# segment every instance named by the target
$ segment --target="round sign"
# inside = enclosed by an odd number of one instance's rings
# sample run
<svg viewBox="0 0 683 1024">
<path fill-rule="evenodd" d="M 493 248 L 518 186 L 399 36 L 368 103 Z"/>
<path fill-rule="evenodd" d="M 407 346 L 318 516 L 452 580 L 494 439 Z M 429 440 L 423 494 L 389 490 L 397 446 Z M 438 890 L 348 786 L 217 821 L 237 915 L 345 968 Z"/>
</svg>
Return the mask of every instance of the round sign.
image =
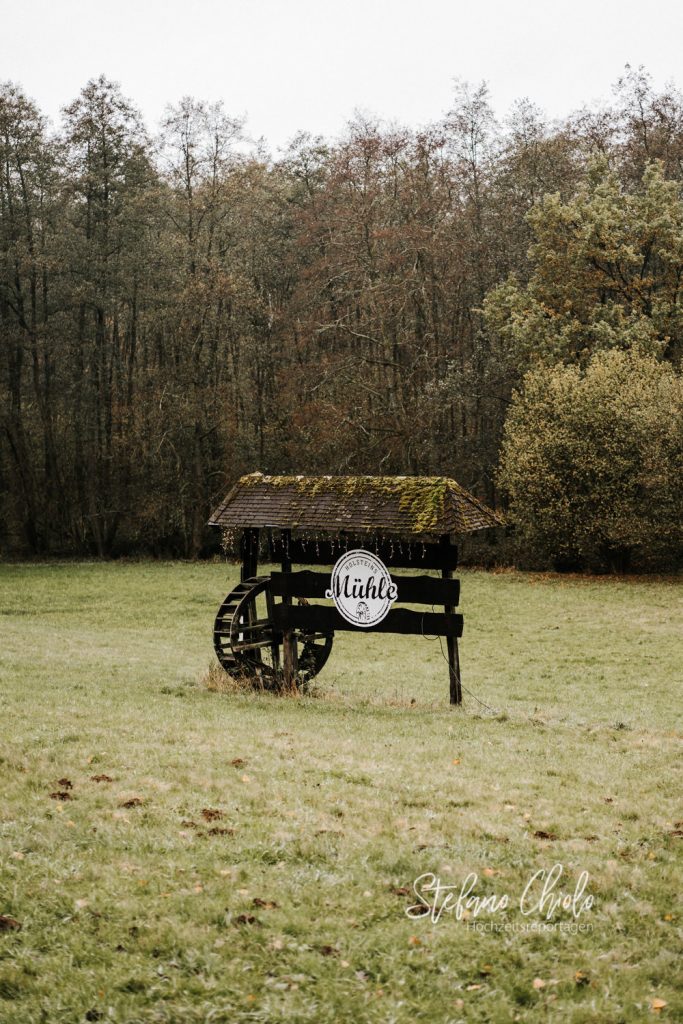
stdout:
<svg viewBox="0 0 683 1024">
<path fill-rule="evenodd" d="M 345 620 L 354 625 L 365 628 L 372 628 L 385 618 L 397 596 L 397 586 L 393 582 L 387 569 L 380 559 L 372 553 L 362 549 L 356 549 L 345 553 L 337 562 L 333 568 L 330 587 L 325 593 L 325 598 L 332 598 L 338 610 Z"/>
</svg>

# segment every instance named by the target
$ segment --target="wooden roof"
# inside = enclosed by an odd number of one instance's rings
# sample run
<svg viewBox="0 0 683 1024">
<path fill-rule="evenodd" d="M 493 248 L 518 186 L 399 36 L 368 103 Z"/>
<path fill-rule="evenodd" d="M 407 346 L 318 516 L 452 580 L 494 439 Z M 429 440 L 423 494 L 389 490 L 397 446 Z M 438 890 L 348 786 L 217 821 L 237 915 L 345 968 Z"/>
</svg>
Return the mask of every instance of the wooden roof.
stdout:
<svg viewBox="0 0 683 1024">
<path fill-rule="evenodd" d="M 210 517 L 209 524 L 227 529 L 272 527 L 317 533 L 338 534 L 342 532 L 353 534 L 375 533 L 418 540 L 451 533 L 460 534 L 501 525 L 503 519 L 460 486 L 456 481 L 445 477 L 329 476 L 267 476 L 254 472 L 241 478 Z"/>
</svg>

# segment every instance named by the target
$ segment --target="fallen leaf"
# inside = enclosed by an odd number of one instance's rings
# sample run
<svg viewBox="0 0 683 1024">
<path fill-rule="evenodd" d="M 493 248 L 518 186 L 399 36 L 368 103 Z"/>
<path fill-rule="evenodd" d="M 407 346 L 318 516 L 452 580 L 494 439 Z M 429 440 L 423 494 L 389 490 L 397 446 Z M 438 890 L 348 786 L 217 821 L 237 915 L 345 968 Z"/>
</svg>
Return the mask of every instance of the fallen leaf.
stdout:
<svg viewBox="0 0 683 1024">
<path fill-rule="evenodd" d="M 0 931 L 13 931 L 20 930 L 22 927 L 21 923 L 11 916 L 4 915 L 0 915 Z"/>
<path fill-rule="evenodd" d="M 333 946 L 325 944 L 316 947 L 318 951 L 321 955 L 326 957 L 333 956 L 339 956 L 339 949 Z"/>
<path fill-rule="evenodd" d="M 493 966 L 487 963 L 482 965 L 479 969 L 479 976 L 485 977 L 493 973 Z"/>
<path fill-rule="evenodd" d="M 254 897 L 252 901 L 253 906 L 265 909 L 275 909 L 279 906 L 275 901 L 269 900 L 265 900 L 259 897 Z"/>
<path fill-rule="evenodd" d="M 652 1010 L 657 1013 L 667 1006 L 667 1002 L 660 998 L 653 998 L 650 1005 Z"/>
<path fill-rule="evenodd" d="M 542 830 L 538 830 L 534 832 L 534 837 L 539 839 L 551 841 L 556 841 L 559 837 L 555 834 Z"/>
<path fill-rule="evenodd" d="M 61 787 L 62 789 L 69 790 L 73 789 L 73 783 L 67 778 L 62 778 L 57 781 L 57 785 Z"/>
<path fill-rule="evenodd" d="M 261 924 L 254 915 L 244 913 L 239 915 L 235 919 L 236 923 L 240 925 L 246 925 Z"/>
<path fill-rule="evenodd" d="M 49 794 L 51 799 L 61 801 L 68 801 L 74 799 L 68 791 L 57 791 Z"/>
<path fill-rule="evenodd" d="M 418 946 L 422 945 L 422 940 L 417 936 L 411 935 L 408 940 L 409 945 Z"/>
<path fill-rule="evenodd" d="M 614 798 L 610 797 L 605 797 L 604 800 L 605 803 L 610 804 L 614 802 Z"/>
<path fill-rule="evenodd" d="M 532 985 L 534 989 L 539 990 L 545 988 L 546 982 L 542 979 L 537 977 L 533 981 Z"/>
<path fill-rule="evenodd" d="M 118 804 L 123 808 L 132 808 L 140 806 L 143 804 L 143 800 L 138 797 L 133 797 L 129 799 Z"/>
<path fill-rule="evenodd" d="M 496 874 L 495 870 L 489 867 L 487 867 L 483 869 L 483 874 L 487 877 L 492 877 Z"/>
<path fill-rule="evenodd" d="M 457 758 L 452 760 L 452 764 L 457 766 L 458 765 L 461 763 L 461 759 L 459 758 Z"/>
<path fill-rule="evenodd" d="M 577 970 L 574 975 L 575 983 L 579 986 L 584 986 L 589 984 L 590 980 L 588 974 L 580 970 Z"/>
<path fill-rule="evenodd" d="M 104 782 L 109 783 L 114 781 L 113 778 L 105 774 L 99 774 L 90 777 L 90 780 L 97 783 L 102 783 Z"/>
<path fill-rule="evenodd" d="M 201 815 L 205 821 L 209 822 L 221 819 L 224 816 L 220 810 L 212 808 L 205 808 L 201 810 Z"/>
<path fill-rule="evenodd" d="M 672 837 L 683 837 L 683 829 L 677 828 L 673 830 L 668 832 L 668 835 Z"/>
<path fill-rule="evenodd" d="M 245 760 L 239 757 L 232 759 L 230 763 L 234 767 L 239 768 L 244 766 L 248 763 Z"/>
<path fill-rule="evenodd" d="M 407 887 L 403 886 L 397 887 L 391 887 L 389 891 L 393 894 L 399 896 L 410 896 L 410 891 Z"/>
</svg>

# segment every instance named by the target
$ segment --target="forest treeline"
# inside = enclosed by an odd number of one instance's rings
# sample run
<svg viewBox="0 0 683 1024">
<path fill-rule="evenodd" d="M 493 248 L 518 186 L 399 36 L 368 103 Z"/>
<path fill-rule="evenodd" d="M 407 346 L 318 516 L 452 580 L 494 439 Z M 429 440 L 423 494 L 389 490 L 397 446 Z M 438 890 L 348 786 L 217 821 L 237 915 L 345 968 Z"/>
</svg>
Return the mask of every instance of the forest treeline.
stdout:
<svg viewBox="0 0 683 1024">
<path fill-rule="evenodd" d="M 678 380 L 683 342 L 683 99 L 673 88 L 658 93 L 643 70 L 627 70 L 609 106 L 581 111 L 552 124 L 527 100 L 517 103 L 504 123 L 496 120 L 485 88 L 458 87 L 449 113 L 421 131 L 388 126 L 357 115 L 335 143 L 301 133 L 277 158 L 246 139 L 246 126 L 217 105 L 186 98 L 169 111 L 154 137 L 117 86 L 103 78 L 88 83 L 54 130 L 18 86 L 0 88 L 0 555 L 151 553 L 195 557 L 217 542 L 204 527 L 212 506 L 244 472 L 446 474 L 498 508 L 501 504 L 499 461 L 508 410 L 528 371 L 561 365 L 586 366 L 596 353 L 615 348 L 667 365 Z"/>
</svg>

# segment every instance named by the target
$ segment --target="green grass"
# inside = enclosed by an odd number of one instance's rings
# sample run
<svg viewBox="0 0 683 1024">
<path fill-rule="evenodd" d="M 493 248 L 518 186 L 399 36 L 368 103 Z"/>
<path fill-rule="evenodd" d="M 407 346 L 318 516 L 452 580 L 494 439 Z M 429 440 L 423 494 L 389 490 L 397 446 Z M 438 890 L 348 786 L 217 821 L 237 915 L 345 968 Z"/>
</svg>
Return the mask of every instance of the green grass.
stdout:
<svg viewBox="0 0 683 1024">
<path fill-rule="evenodd" d="M 511 1021 L 606 1022 L 683 1019 L 683 994 L 678 986 L 682 933 L 680 831 L 682 587 L 673 580 L 602 580 L 462 572 L 465 633 L 461 646 L 464 684 L 498 713 L 490 713 L 467 693 L 461 710 L 447 705 L 447 673 L 438 642 L 392 636 L 339 634 L 315 696 L 299 699 L 210 693 L 198 682 L 212 660 L 211 629 L 216 607 L 236 576 L 228 565 L 142 564 L 0 566 L 0 913 L 17 918 L 23 929 L 0 932 L 0 1021 L 5 1022 L 306 1022 Z M 437 924 L 405 916 L 412 899 L 397 891 L 428 870 L 459 886 L 469 871 L 479 875 L 476 893 L 510 894 L 511 906 L 486 920 L 510 924 L 507 933 L 476 932 L 447 912 Z M 517 901 L 532 872 L 561 862 L 569 890 L 584 869 L 597 905 L 581 917 L 590 932 L 523 930 Z M 73 783 L 70 802 L 50 799 L 63 776 Z M 201 816 L 210 808 L 222 813 L 210 823 Z M 668 1004 L 658 1012 L 650 1008 L 655 997 Z"/>
</svg>

